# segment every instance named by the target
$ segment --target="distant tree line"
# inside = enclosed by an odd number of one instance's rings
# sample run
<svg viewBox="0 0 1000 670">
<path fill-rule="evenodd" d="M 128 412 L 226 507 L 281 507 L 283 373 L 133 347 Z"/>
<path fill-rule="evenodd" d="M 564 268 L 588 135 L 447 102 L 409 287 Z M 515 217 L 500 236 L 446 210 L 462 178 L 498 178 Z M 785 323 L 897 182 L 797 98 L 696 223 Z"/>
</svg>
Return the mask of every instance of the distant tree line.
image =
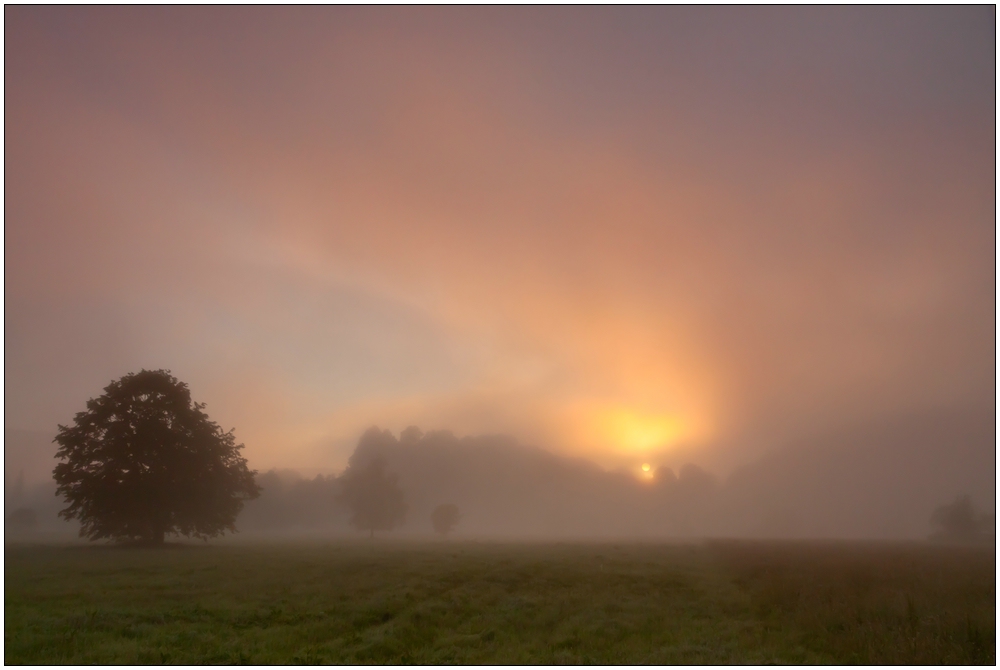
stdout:
<svg viewBox="0 0 1000 670">
<path fill-rule="evenodd" d="M 114 381 L 56 434 L 59 463 L 53 472 L 58 494 L 68 505 L 59 513 L 64 519 L 79 521 L 82 537 L 160 545 L 168 535 L 207 538 L 238 529 L 255 530 L 353 528 L 370 536 L 406 526 L 447 536 L 462 522 L 465 531 L 518 535 L 699 535 L 728 517 L 749 525 L 760 512 L 776 511 L 777 529 L 787 522 L 780 514 L 807 512 L 789 503 L 816 497 L 781 498 L 781 485 L 788 482 L 810 492 L 825 482 L 798 480 L 809 464 L 800 451 L 786 461 L 771 459 L 731 475 L 725 484 L 695 465 L 656 468 L 652 479 L 642 482 L 626 471 L 607 471 L 586 460 L 559 456 L 500 435 L 459 438 L 447 431 L 422 432 L 412 425 L 397 436 L 374 427 L 363 433 L 342 475 L 305 479 L 288 471 L 257 472 L 249 469 L 232 430 L 224 431 L 205 414 L 204 405 L 193 401 L 186 385 L 164 370 L 141 371 Z M 981 541 L 994 536 L 995 517 L 976 511 L 967 495 L 933 512 L 934 539 L 953 542 Z M 6 530 L 29 534 L 39 523 L 34 504 L 25 506 L 19 483 L 7 505 Z M 844 496 L 842 484 L 826 488 Z M 834 463 L 830 459 L 813 461 L 812 465 Z"/>
<path fill-rule="evenodd" d="M 339 477 L 318 475 L 312 479 L 303 479 L 290 472 L 269 471 L 256 479 L 263 492 L 261 498 L 250 505 L 241 517 L 241 524 L 246 528 L 257 530 L 314 529 L 346 524 L 373 537 L 376 532 L 390 531 L 402 525 L 406 518 L 408 506 L 397 476 L 389 470 L 385 459 L 379 454 L 367 449 L 359 449 L 352 455 L 345 470 Z M 458 505 L 443 504 L 438 506 L 430 516 L 430 525 L 437 532 L 445 536 L 456 527 L 460 519 Z M 384 438 L 382 432 L 375 428 L 366 432 L 359 444 L 366 445 Z M 419 436 L 419 429 L 411 427 L 402 433 L 410 437 Z"/>
<path fill-rule="evenodd" d="M 284 529 L 320 529 L 345 523 L 346 512 L 337 501 L 339 489 L 338 477 L 318 475 L 312 478 L 304 478 L 292 470 L 271 470 L 257 476 L 256 480 L 261 489 L 260 497 L 246 504 L 238 519 L 238 529 L 253 531 L 272 531 Z"/>
</svg>

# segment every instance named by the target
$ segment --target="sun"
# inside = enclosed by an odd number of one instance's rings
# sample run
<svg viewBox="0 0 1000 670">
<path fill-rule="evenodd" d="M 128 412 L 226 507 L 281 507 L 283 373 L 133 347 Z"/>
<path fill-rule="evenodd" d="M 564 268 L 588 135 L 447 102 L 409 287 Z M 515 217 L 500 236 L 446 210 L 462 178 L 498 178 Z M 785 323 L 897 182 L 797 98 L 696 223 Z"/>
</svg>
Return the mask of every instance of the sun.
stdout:
<svg viewBox="0 0 1000 670">
<path fill-rule="evenodd" d="M 646 473 L 650 471 L 651 467 L 649 463 L 643 463 L 641 467 L 642 471 Z"/>
</svg>

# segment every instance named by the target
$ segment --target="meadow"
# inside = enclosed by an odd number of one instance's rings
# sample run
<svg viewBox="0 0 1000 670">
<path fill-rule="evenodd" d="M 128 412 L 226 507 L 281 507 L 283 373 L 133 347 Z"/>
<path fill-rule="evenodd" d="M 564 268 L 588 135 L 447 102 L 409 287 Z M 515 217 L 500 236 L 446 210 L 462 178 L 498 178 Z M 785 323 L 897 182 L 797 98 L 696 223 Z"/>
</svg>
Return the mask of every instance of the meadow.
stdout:
<svg viewBox="0 0 1000 670">
<path fill-rule="evenodd" d="M 949 547 L 924 544 L 763 542 L 647 543 L 565 543 L 407 542 L 379 538 L 369 541 L 232 542 L 169 545 L 158 549 L 101 545 L 36 545 L 8 543 L 5 548 L 5 664 L 527 664 L 700 664 L 704 663 L 995 664 L 995 547 Z"/>
</svg>

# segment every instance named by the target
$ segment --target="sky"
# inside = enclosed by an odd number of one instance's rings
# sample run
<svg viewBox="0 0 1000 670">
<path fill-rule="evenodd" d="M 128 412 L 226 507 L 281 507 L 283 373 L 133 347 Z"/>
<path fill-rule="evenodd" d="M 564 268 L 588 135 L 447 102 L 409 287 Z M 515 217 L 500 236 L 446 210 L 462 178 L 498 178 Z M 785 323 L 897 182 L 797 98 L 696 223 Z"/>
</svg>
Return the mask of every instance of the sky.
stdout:
<svg viewBox="0 0 1000 670">
<path fill-rule="evenodd" d="M 366 427 L 448 429 L 459 435 L 502 434 L 614 469 L 694 461 L 724 473 L 773 449 L 890 415 L 995 406 L 995 9 L 991 7 L 224 7 L 5 7 L 5 12 L 5 429 L 54 433 L 112 380 L 138 369 L 170 369 L 224 429 L 234 428 L 252 468 L 339 472 Z"/>
</svg>

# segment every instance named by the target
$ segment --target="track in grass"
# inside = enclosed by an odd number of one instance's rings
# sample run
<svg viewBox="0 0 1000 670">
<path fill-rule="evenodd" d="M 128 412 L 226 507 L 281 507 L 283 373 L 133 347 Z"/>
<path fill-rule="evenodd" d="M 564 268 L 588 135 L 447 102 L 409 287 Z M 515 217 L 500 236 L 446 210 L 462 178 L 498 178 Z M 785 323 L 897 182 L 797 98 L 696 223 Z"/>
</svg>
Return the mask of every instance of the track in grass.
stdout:
<svg viewBox="0 0 1000 670">
<path fill-rule="evenodd" d="M 993 664 L 995 660 L 995 549 L 859 543 L 539 544 L 343 542 L 177 545 L 156 550 L 107 546 L 5 546 L 5 662 L 9 664 L 412 663 L 629 663 L 838 663 Z"/>
</svg>

